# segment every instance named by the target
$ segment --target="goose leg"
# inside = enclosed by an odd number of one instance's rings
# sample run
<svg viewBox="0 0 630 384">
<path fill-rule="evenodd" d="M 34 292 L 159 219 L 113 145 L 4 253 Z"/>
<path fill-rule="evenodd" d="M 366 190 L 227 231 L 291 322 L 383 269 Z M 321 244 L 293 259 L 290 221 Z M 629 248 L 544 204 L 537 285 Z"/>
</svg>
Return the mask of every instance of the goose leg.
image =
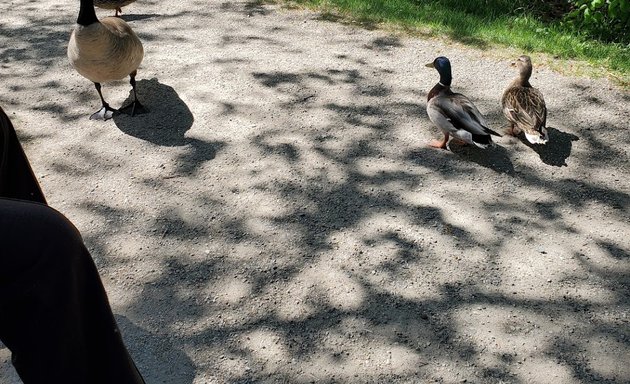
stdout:
<svg viewBox="0 0 630 384">
<path fill-rule="evenodd" d="M 101 83 L 94 83 L 97 91 L 101 100 L 102 105 L 101 109 L 90 116 L 90 120 L 101 120 L 105 121 L 111 118 L 116 110 L 110 107 L 108 103 L 104 99 L 101 90 Z"/>
<path fill-rule="evenodd" d="M 133 99 L 132 103 L 124 107 L 120 108 L 121 112 L 128 114 L 135 117 L 135 114 L 142 114 L 147 112 L 147 109 L 139 102 L 137 98 L 136 87 L 136 82 L 135 77 L 137 72 L 135 71 L 130 74 L 130 83 L 132 87 Z"/>
<path fill-rule="evenodd" d="M 117 7 L 115 11 L 115 17 L 122 17 L 120 16 L 122 13 L 122 9 L 119 7 Z"/>
<path fill-rule="evenodd" d="M 434 140 L 431 142 L 429 144 L 430 147 L 442 149 L 447 149 L 447 143 L 449 139 L 449 135 L 448 133 L 444 133 L 444 139 L 442 140 Z"/>
</svg>

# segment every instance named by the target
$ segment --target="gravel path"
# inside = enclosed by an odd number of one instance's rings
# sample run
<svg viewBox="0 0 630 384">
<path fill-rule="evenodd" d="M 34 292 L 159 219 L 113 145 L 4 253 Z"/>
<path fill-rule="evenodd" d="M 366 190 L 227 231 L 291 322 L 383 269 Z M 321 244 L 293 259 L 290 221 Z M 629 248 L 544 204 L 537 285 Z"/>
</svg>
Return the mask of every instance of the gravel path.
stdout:
<svg viewBox="0 0 630 384">
<path fill-rule="evenodd" d="M 425 114 L 427 92 L 437 81 L 437 72 L 422 66 L 440 54 L 452 60 L 455 90 L 469 95 L 496 130 L 506 125 L 499 107 L 500 94 L 515 74 L 508 61 L 480 51 L 431 40 L 398 36 L 320 20 L 317 14 L 243 2 L 205 0 L 178 2 L 139 1 L 126 8 L 124 17 L 144 41 L 146 56 L 138 75 L 139 97 L 152 113 L 136 117 L 118 116 L 106 123 L 87 120 L 100 104 L 93 85 L 70 68 L 64 51 L 78 10 L 78 1 L 16 0 L 0 3 L 0 103 L 11 117 L 50 204 L 68 216 L 81 231 L 100 271 L 128 347 L 148 383 L 564 383 L 630 383 L 630 157 L 627 146 L 630 97 L 605 81 L 565 77 L 544 68 L 536 68 L 531 82 L 543 91 L 549 108 L 550 144 L 537 148 L 510 137 L 499 138 L 496 149 L 485 151 L 453 145 L 450 152 L 431 149 L 425 143 L 440 136 Z M 129 85 L 123 81 L 104 85 L 104 95 L 114 107 L 129 99 Z M 6 348 L 0 347 L 0 383 L 18 383 Z M 113 12 L 98 10 L 101 18 Z"/>
</svg>

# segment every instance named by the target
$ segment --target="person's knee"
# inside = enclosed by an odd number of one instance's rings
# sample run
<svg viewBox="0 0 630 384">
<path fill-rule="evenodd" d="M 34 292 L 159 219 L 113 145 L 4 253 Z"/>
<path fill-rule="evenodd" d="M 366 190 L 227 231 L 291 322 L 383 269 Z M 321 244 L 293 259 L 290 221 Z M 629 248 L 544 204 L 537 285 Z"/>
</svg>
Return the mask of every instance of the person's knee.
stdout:
<svg viewBox="0 0 630 384">
<path fill-rule="evenodd" d="M 0 231 L 3 237 L 3 254 L 0 258 L 0 282 L 17 278 L 20 272 L 46 264 L 54 264 L 58 267 L 62 267 L 79 254 L 84 246 L 79 232 L 67 218 L 57 211 L 45 205 L 16 200 L 0 200 Z"/>
</svg>

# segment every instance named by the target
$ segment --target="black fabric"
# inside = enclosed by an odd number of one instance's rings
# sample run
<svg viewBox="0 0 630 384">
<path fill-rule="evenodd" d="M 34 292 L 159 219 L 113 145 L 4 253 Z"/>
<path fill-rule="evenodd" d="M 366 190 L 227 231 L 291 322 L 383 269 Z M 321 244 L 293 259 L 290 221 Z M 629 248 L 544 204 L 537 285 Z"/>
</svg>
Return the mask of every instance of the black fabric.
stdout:
<svg viewBox="0 0 630 384">
<path fill-rule="evenodd" d="M 0 149 L 10 151 L 11 155 L 0 153 L 3 166 L 0 170 L 0 180 L 10 183 L 12 187 L 0 190 L 10 194 L 0 197 L 0 339 L 12 352 L 12 362 L 24 384 L 54 383 L 75 384 L 140 384 L 144 382 L 124 345 L 97 270 L 79 232 L 67 218 L 57 211 L 38 201 L 44 201 L 36 181 L 14 135 L 9 135 L 10 141 L 4 141 Z M 0 120 L 3 133 L 13 131 L 4 114 Z M 16 180 L 21 183 L 19 189 L 12 183 Z"/>
<path fill-rule="evenodd" d="M 34 176 L 29 163 L 19 142 L 11 122 L 0 106 L 0 197 L 4 197 L 28 200 L 42 203 L 46 203 L 44 196 Z"/>
<path fill-rule="evenodd" d="M 144 383 L 124 345 L 95 266 L 76 228 L 60 213 L 45 205 L 26 201 L 0 199 L 0 231 L 2 238 L 0 265 L 0 339 L 12 351 L 12 362 L 24 383 L 62 383 L 75 384 L 86 383 Z"/>
</svg>

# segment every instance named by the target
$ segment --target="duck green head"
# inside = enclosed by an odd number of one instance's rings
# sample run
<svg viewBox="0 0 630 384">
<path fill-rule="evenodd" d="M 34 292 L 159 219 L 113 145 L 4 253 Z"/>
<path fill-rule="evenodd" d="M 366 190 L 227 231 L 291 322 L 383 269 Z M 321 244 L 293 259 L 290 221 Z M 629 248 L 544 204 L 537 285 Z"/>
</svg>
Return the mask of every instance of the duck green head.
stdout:
<svg viewBox="0 0 630 384">
<path fill-rule="evenodd" d="M 434 61 L 425 65 L 427 67 L 435 68 L 440 75 L 440 83 L 445 86 L 450 86 L 452 80 L 451 65 L 449 59 L 443 56 L 441 56 L 434 59 Z"/>
</svg>

